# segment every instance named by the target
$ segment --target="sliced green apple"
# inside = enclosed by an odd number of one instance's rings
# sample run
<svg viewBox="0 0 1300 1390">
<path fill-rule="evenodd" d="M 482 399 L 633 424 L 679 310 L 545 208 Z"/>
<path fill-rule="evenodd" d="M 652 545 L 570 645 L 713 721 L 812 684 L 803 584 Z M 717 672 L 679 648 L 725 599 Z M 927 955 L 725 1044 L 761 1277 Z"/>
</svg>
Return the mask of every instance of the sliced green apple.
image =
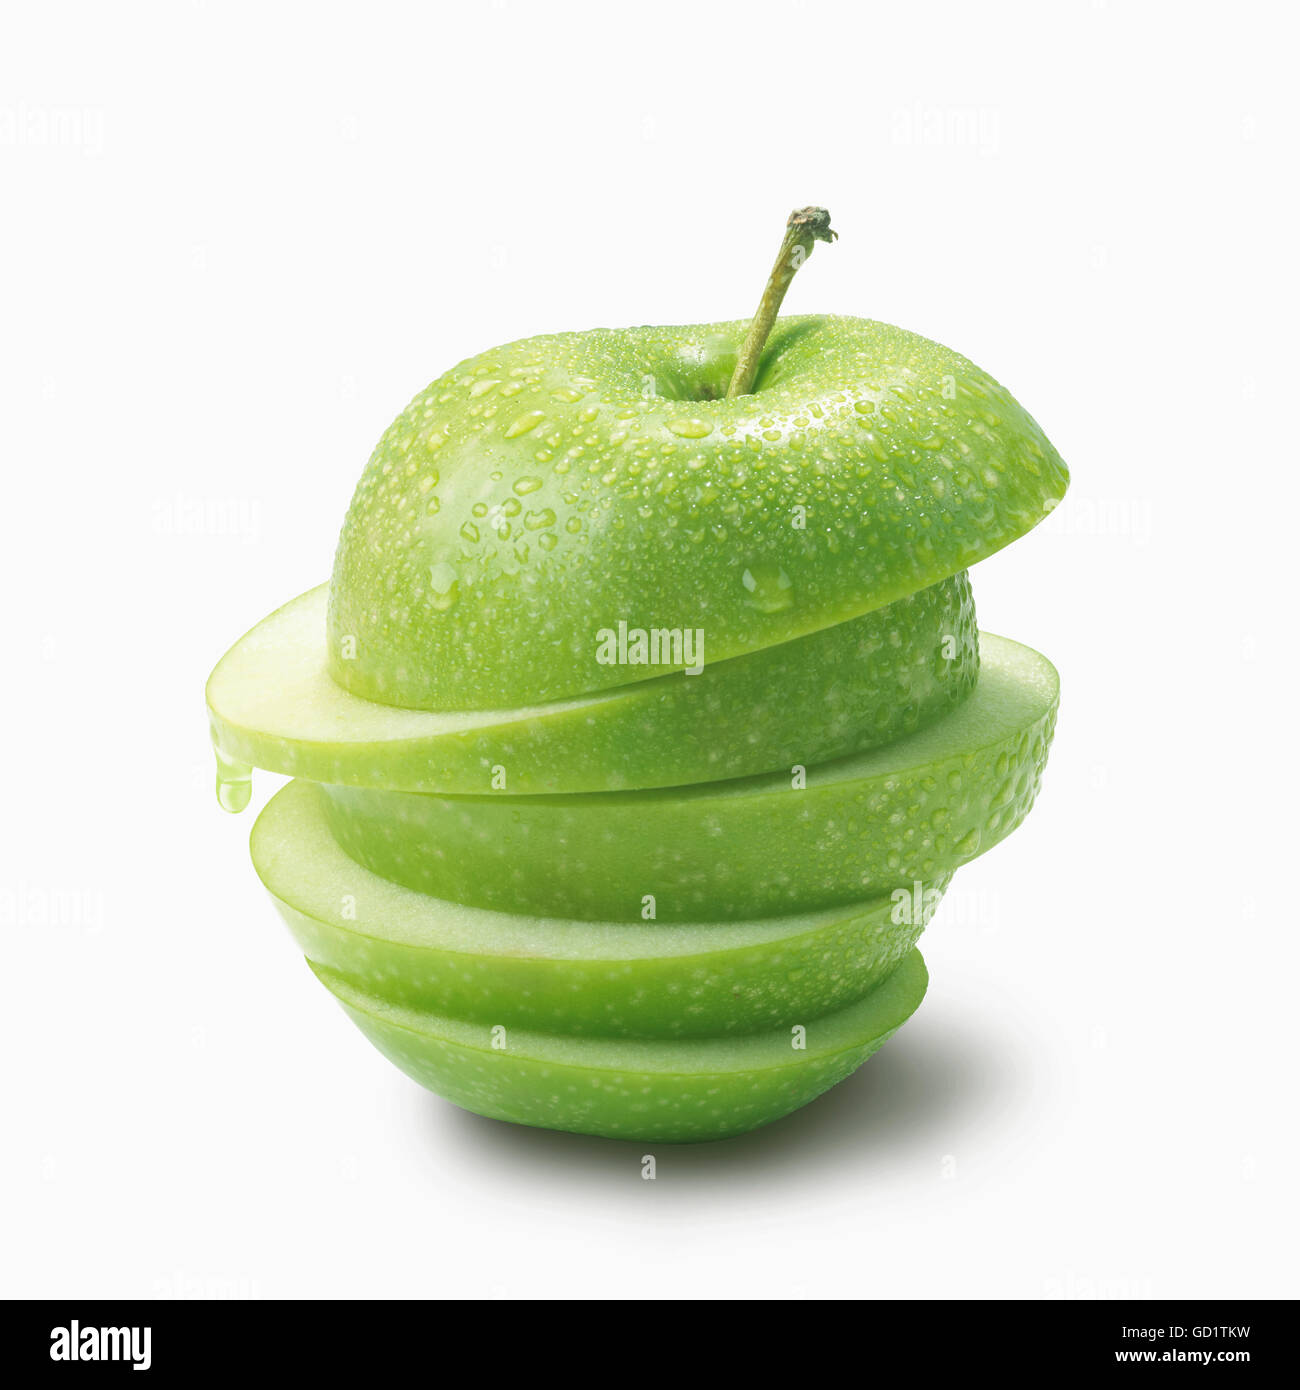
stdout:
<svg viewBox="0 0 1300 1390">
<path fill-rule="evenodd" d="M 1009 834 L 1027 814 L 1037 792 L 1054 726 L 1059 687 L 1056 672 L 1044 656 L 1007 639 L 981 634 L 981 675 L 973 694 L 940 722 L 883 748 L 804 770 L 693 787 L 559 797 L 448 797 L 335 786 L 324 787 L 326 816 L 336 840 L 353 858 L 387 879 L 455 901 L 512 912 L 613 921 L 677 922 L 762 917 L 856 901 L 947 875 Z"/>
<path fill-rule="evenodd" d="M 213 741 L 229 759 L 319 781 L 413 791 L 472 793 L 499 789 L 516 795 L 656 787 L 730 778 L 831 759 L 884 744 L 935 721 L 967 697 L 978 675 L 978 642 L 971 591 L 964 573 L 855 620 L 688 675 L 678 672 L 591 697 L 527 709 L 471 714 L 400 709 L 353 696 L 331 679 L 325 654 L 326 586 L 302 595 L 257 625 L 222 658 L 209 679 L 207 697 Z"/>
<path fill-rule="evenodd" d="M 659 1042 L 565 1037 L 458 1020 L 389 1004 L 321 966 L 312 969 L 375 1046 L 416 1081 L 460 1107 L 497 1120 L 637 1141 L 688 1142 L 720 1139 L 752 1130 L 798 1109 L 852 1073 L 910 1017 L 924 997 L 928 977 L 919 953 L 912 949 L 892 973 L 860 1000 L 815 1020 L 794 1019 L 765 1033 L 723 1040 L 683 1039 Z"/>
<path fill-rule="evenodd" d="M 608 629 L 703 631 L 710 660 L 719 661 L 780 644 L 851 619 L 954 575 L 1037 525 L 1065 492 L 1068 471 L 1038 426 L 1002 386 L 959 354 L 905 330 L 862 319 L 813 315 L 780 320 L 765 347 L 761 373 L 751 393 L 722 400 L 747 322 L 565 333 L 506 344 L 460 364 L 419 394 L 384 434 L 361 478 L 341 533 L 331 584 L 328 661 L 336 681 L 359 696 L 389 704 L 430 709 L 500 709 L 590 694 L 685 666 L 668 658 L 656 669 L 603 661 L 599 633 Z"/>
<path fill-rule="evenodd" d="M 614 924 L 515 916 L 442 900 L 393 884 L 363 869 L 339 849 L 325 825 L 317 786 L 298 780 L 280 791 L 263 810 L 250 837 L 253 864 L 306 957 L 387 1001 L 475 1022 L 578 1035 L 659 1038 L 742 1035 L 825 1014 L 861 997 L 912 949 L 946 887 L 946 880 L 892 897 L 827 910 L 737 923 L 676 924 L 657 930 L 644 924 Z"/>
</svg>

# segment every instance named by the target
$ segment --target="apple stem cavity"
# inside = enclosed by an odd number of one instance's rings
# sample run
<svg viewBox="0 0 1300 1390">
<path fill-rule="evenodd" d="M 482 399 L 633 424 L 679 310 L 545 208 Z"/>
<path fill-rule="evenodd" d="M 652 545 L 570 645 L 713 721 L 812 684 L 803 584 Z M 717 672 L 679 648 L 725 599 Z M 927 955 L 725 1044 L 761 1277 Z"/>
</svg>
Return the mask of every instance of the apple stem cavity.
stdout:
<svg viewBox="0 0 1300 1390">
<path fill-rule="evenodd" d="M 764 348 L 788 288 L 798 270 L 811 254 L 817 241 L 833 242 L 838 235 L 830 228 L 830 214 L 826 209 L 810 206 L 791 212 L 780 250 L 742 347 L 726 394 L 728 399 L 750 394 L 756 379 Z"/>
</svg>

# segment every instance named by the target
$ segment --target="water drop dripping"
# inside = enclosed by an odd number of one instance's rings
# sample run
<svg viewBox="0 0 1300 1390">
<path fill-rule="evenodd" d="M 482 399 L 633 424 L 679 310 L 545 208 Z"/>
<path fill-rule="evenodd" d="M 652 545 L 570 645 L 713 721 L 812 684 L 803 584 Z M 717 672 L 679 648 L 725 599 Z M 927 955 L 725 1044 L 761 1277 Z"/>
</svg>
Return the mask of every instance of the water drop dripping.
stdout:
<svg viewBox="0 0 1300 1390">
<path fill-rule="evenodd" d="M 233 814 L 241 813 L 250 803 L 252 792 L 252 766 L 230 756 L 213 740 L 213 746 L 216 762 L 216 793 L 218 802 L 222 809 Z"/>
</svg>

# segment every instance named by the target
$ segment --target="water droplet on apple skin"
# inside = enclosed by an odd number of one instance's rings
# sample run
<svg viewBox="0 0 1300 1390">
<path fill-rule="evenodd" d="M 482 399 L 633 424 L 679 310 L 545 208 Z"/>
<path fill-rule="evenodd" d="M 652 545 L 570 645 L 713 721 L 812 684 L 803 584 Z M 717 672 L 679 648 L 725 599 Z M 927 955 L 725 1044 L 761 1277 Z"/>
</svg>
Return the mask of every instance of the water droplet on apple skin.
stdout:
<svg viewBox="0 0 1300 1390">
<path fill-rule="evenodd" d="M 750 606 L 764 613 L 776 613 L 791 608 L 794 602 L 793 583 L 784 569 L 771 562 L 760 561 L 753 563 L 744 569 L 741 579 Z"/>
<path fill-rule="evenodd" d="M 436 611 L 443 612 L 453 608 L 459 597 L 459 574 L 453 566 L 443 561 L 432 566 L 429 575 L 431 591 L 430 604 Z"/>
<path fill-rule="evenodd" d="M 713 425 L 706 421 L 696 418 L 670 418 L 666 422 L 666 428 L 672 433 L 680 437 L 690 439 L 699 439 L 707 437 L 713 430 Z"/>
<path fill-rule="evenodd" d="M 545 418 L 544 412 L 535 410 L 524 413 L 511 422 L 504 431 L 504 438 L 509 439 L 516 438 L 537 428 Z"/>
</svg>

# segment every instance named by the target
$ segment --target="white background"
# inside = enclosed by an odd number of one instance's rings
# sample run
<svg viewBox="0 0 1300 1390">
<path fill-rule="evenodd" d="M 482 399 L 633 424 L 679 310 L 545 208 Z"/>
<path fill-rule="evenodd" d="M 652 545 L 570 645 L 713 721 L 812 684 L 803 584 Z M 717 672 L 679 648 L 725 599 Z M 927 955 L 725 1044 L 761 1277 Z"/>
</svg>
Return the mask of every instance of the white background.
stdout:
<svg viewBox="0 0 1300 1390">
<path fill-rule="evenodd" d="M 1288 4 L 653 4 L 264 5 L 203 3 L 7 5 L 0 54 L 0 444 L 3 472 L 4 825 L 0 1291 L 8 1295 L 1295 1296 L 1296 704 L 1296 31 Z M 299 960 L 246 860 L 251 814 L 230 819 L 214 803 L 201 688 L 212 662 L 255 619 L 326 576 L 350 490 L 383 427 L 425 382 L 485 346 L 547 330 L 731 318 L 751 312 L 790 206 L 826 204 L 841 235 L 797 280 L 786 309 L 877 316 L 952 344 L 1011 386 L 1073 466 L 1072 494 L 1048 523 L 974 572 L 982 625 L 1046 650 L 1063 673 L 1062 719 L 1042 798 L 1023 830 L 963 873 L 925 941 L 933 985 L 920 1014 L 859 1076 L 793 1119 L 727 1144 L 658 1150 L 658 1180 L 640 1179 L 640 1147 L 508 1127 L 466 1115 L 418 1089 L 366 1045 Z"/>
</svg>

